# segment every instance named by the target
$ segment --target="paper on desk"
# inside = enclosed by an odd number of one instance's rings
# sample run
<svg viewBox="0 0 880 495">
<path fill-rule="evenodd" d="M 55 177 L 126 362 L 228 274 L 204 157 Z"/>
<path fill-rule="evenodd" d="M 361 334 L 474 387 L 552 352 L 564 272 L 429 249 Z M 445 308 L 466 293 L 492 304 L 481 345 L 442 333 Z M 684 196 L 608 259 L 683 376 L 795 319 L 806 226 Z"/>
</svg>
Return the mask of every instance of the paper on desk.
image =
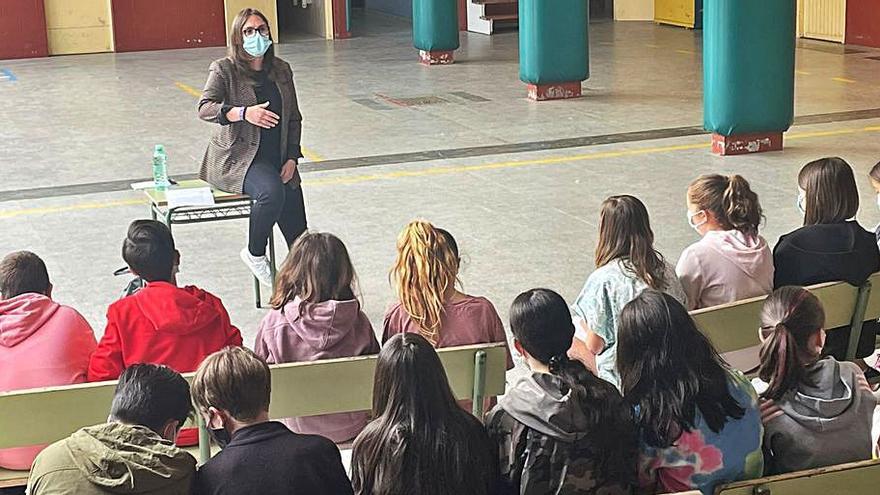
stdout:
<svg viewBox="0 0 880 495">
<path fill-rule="evenodd" d="M 203 187 L 201 188 L 183 188 L 177 189 L 173 188 L 166 191 L 166 199 L 169 208 L 174 208 L 182 206 L 210 206 L 215 204 L 213 193 L 209 187 Z"/>
<path fill-rule="evenodd" d="M 152 180 L 148 180 L 150 181 L 146 181 L 131 183 L 130 186 L 133 190 L 139 190 L 156 187 L 155 186 L 155 182 Z"/>
</svg>

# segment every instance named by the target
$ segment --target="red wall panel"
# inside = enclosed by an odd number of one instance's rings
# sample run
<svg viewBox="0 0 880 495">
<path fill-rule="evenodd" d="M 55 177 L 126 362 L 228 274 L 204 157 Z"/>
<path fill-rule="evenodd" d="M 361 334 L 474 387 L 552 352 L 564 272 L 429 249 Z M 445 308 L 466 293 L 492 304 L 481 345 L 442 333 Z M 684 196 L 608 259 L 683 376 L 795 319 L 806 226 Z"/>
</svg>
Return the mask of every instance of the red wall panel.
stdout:
<svg viewBox="0 0 880 495">
<path fill-rule="evenodd" d="M 846 43 L 874 47 L 880 47 L 880 2 L 877 0 L 847 0 L 847 9 Z"/>
<path fill-rule="evenodd" d="M 43 57 L 48 55 L 48 43 L 43 0 L 0 0 L 0 59 Z"/>
<path fill-rule="evenodd" d="M 115 47 L 117 52 L 201 47 L 208 46 L 224 46 L 226 42 L 224 0 L 112 0 L 112 7 Z"/>
</svg>

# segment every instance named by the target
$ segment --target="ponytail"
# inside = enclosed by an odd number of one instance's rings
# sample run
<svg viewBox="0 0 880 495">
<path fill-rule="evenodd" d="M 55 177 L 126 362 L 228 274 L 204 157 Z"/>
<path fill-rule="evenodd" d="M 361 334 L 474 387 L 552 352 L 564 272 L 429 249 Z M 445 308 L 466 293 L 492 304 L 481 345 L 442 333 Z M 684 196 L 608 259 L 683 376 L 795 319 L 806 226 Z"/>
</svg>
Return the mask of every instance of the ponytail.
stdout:
<svg viewBox="0 0 880 495">
<path fill-rule="evenodd" d="M 726 230 L 737 230 L 747 237 L 756 237 L 763 217 L 763 213 L 757 194 L 751 190 L 749 182 L 740 175 L 724 176 L 716 174 L 701 176 L 691 183 L 688 189 L 688 200 L 703 210 L 710 211 L 721 226 Z"/>
<path fill-rule="evenodd" d="M 775 290 L 765 301 L 761 314 L 761 323 L 762 343 L 760 355 L 759 377 L 770 386 L 762 395 L 766 399 L 778 400 L 800 383 L 805 375 L 805 367 L 819 357 L 815 350 L 809 348 L 810 337 L 823 330 L 825 319 L 824 311 L 817 297 L 802 287 L 787 286 Z"/>
</svg>

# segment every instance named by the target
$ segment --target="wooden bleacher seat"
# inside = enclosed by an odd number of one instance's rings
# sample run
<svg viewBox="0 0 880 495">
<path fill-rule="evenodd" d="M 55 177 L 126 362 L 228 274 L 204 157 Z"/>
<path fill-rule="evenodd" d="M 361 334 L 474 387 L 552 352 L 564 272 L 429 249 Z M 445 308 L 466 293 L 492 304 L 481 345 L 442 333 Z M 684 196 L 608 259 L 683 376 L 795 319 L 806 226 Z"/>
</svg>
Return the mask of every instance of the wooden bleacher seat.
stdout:
<svg viewBox="0 0 880 495">
<path fill-rule="evenodd" d="M 65 438 L 81 427 L 106 422 L 116 384 L 112 381 L 0 393 L 0 448 L 4 448 L 49 443 Z M 322 414 L 371 409 L 373 378 L 377 356 L 361 357 L 272 365 L 272 392 L 270 414 L 273 418 Z M 456 398 L 473 400 L 476 415 L 482 417 L 482 398 L 501 395 L 505 392 L 506 360 L 505 344 L 499 343 L 440 349 L 438 353 Z M 28 472 L 0 470 L 0 488 L 26 485 Z M 211 455 L 207 432 L 201 424 L 200 446 L 189 450 L 204 462 Z M 193 373 L 183 375 L 190 381 Z M 201 415 L 195 417 L 201 423 Z"/>
<path fill-rule="evenodd" d="M 802 471 L 729 484 L 716 488 L 715 495 L 863 495 L 879 493 L 880 487 L 880 460 L 850 463 Z"/>
</svg>

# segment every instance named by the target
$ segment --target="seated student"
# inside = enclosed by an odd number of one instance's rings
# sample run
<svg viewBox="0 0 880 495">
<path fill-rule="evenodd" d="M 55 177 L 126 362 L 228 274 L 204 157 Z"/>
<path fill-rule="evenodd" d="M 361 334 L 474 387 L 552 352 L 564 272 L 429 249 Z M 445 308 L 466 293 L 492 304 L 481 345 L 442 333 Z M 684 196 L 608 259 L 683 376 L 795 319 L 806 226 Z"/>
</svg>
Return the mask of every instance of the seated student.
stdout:
<svg viewBox="0 0 880 495">
<path fill-rule="evenodd" d="M 826 158 L 807 163 L 798 174 L 799 195 L 797 204 L 804 214 L 804 226 L 780 238 L 774 250 L 775 275 L 773 284 L 777 288 L 788 285 L 803 286 L 842 280 L 853 285 L 862 285 L 871 274 L 880 270 L 880 253 L 875 235 L 862 227 L 855 219 L 859 206 L 859 195 L 853 171 L 849 164 L 841 158 Z M 840 360 L 845 360 L 850 328 L 828 331 L 824 353 Z M 864 324 L 858 346 L 856 358 L 864 358 L 873 352 L 878 326 L 876 321 Z"/>
<path fill-rule="evenodd" d="M 654 236 L 651 228 L 647 209 L 639 199 L 628 195 L 610 197 L 602 203 L 599 224 L 599 238 L 595 253 L 596 269 L 588 278 L 572 308 L 580 320 L 580 327 L 573 343 L 572 354 L 596 371 L 597 376 L 608 381 L 619 388 L 620 380 L 616 363 L 617 341 L 617 328 L 620 312 L 625 305 L 645 289 L 651 288 L 667 292 L 686 305 L 686 296 L 673 269 L 653 246 Z"/>
<path fill-rule="evenodd" d="M 399 300 L 385 313 L 382 339 L 383 343 L 396 333 L 407 332 L 420 334 L 437 348 L 475 344 L 499 342 L 507 343 L 506 334 L 501 320 L 492 303 L 486 298 L 464 294 L 456 289 L 460 264 L 460 258 L 457 243 L 450 233 L 427 222 L 418 220 L 409 223 L 399 235 L 397 243 L 397 260 L 390 274 Z M 508 370 L 514 366 L 508 350 Z"/>
<path fill-rule="evenodd" d="M 149 364 L 137 364 L 126 369 L 119 380 L 113 400 L 108 423 L 82 428 L 67 438 L 51 445 L 38 455 L 31 470 L 26 492 L 31 495 L 91 495 L 128 493 L 164 495 L 188 495 L 191 491 L 196 462 L 190 454 L 176 447 L 174 442 L 180 428 L 191 412 L 189 385 L 181 375 L 167 367 Z"/>
<path fill-rule="evenodd" d="M 340 239 L 330 233 L 312 233 L 306 232 L 295 241 L 278 275 L 272 309 L 261 322 L 255 341 L 255 353 L 271 364 L 359 356 L 379 353 L 379 346 L 371 324 L 354 293 L 355 274 L 347 249 Z M 339 444 L 353 440 L 368 422 L 368 415 L 365 411 L 288 419 L 283 421 L 295 432 L 322 435 Z"/>
<path fill-rule="evenodd" d="M 533 289 L 518 295 L 510 310 L 510 326 L 515 337 L 514 346 L 525 359 L 532 372 L 513 386 L 489 415 L 486 423 L 490 436 L 498 446 L 502 478 L 509 492 L 524 495 L 536 495 L 569 493 L 610 495 L 631 493 L 636 477 L 637 439 L 631 410 L 614 386 L 590 373 L 580 361 L 569 359 L 567 355 L 575 329 L 565 300 L 553 290 Z"/>
<path fill-rule="evenodd" d="M 417 333 L 404 333 L 391 337 L 380 352 L 374 378 L 373 399 L 373 420 L 355 440 L 351 464 L 351 474 L 354 493 L 360 495 L 386 495 L 401 494 L 442 495 L 457 494 L 482 495 L 495 493 L 498 477 L 498 465 L 494 447 L 480 421 L 459 407 L 450 388 L 443 366 L 431 343 Z"/>
<path fill-rule="evenodd" d="M 122 250 L 123 258 L 133 272 L 147 281 L 147 286 L 133 295 L 114 302 L 108 309 L 106 330 L 89 362 L 88 380 L 92 382 L 116 379 L 129 365 L 145 362 L 164 364 L 181 373 L 194 371 L 206 356 L 227 346 L 241 346 L 242 340 L 239 330 L 231 324 L 229 316 L 220 299 L 205 291 L 194 286 L 178 287 L 175 278 L 181 255 L 175 248 L 170 230 L 161 222 L 150 220 L 136 220 L 130 225 Z M 187 428 L 181 436 L 180 445 L 195 445 L 197 441 L 197 428 Z"/>
<path fill-rule="evenodd" d="M 636 425 L 640 432 L 641 446 L 639 473 L 641 489 L 649 493 L 660 493 L 699 490 L 706 495 L 711 495 L 716 485 L 761 477 L 763 471 L 762 438 L 763 432 L 757 394 L 744 376 L 726 365 L 704 335 L 699 332 L 684 306 L 670 296 L 654 290 L 646 290 L 625 306 L 620 315 L 617 358 L 624 398 L 636 411 Z"/>
<path fill-rule="evenodd" d="M 869 174 L 870 182 L 872 187 L 877 195 L 877 204 L 880 208 L 880 161 L 871 168 Z M 875 229 L 875 237 L 880 245 L 880 224 Z"/>
<path fill-rule="evenodd" d="M 775 290 L 764 303 L 761 315 L 761 363 L 756 386 L 766 400 L 764 448 L 768 474 L 777 474 L 872 459 L 872 420 L 876 401 L 858 365 L 847 362 L 839 362 L 832 357 L 821 358 L 825 337 L 824 325 L 825 319 L 824 309 L 817 297 L 801 287 L 788 286 Z"/>
<path fill-rule="evenodd" d="M 0 263 L 0 371 L 0 392 L 78 383 L 86 381 L 89 358 L 96 345 L 94 333 L 88 322 L 75 310 L 52 300 L 52 285 L 44 262 L 35 254 L 25 251 L 10 253 Z M 45 445 L 0 450 L 0 467 L 15 470 L 28 470 L 37 454 Z"/>
<path fill-rule="evenodd" d="M 284 495 L 292 493 L 339 495 L 351 494 L 352 490 L 336 446 L 325 437 L 292 433 L 283 423 L 269 421 L 271 377 L 268 365 L 253 352 L 243 347 L 228 347 L 207 357 L 200 366 L 193 380 L 192 399 L 212 435 L 223 449 L 200 468 L 197 474 L 194 492 L 198 495 L 258 495 Z"/>
<path fill-rule="evenodd" d="M 691 183 L 687 192 L 688 223 L 702 238 L 684 250 L 677 264 L 676 272 L 687 296 L 689 310 L 719 305 L 767 294 L 773 289 L 773 257 L 766 241 L 758 233 L 763 216 L 758 197 L 750 188 L 749 183 L 739 175 L 725 176 L 712 174 L 701 176 Z"/>
</svg>

